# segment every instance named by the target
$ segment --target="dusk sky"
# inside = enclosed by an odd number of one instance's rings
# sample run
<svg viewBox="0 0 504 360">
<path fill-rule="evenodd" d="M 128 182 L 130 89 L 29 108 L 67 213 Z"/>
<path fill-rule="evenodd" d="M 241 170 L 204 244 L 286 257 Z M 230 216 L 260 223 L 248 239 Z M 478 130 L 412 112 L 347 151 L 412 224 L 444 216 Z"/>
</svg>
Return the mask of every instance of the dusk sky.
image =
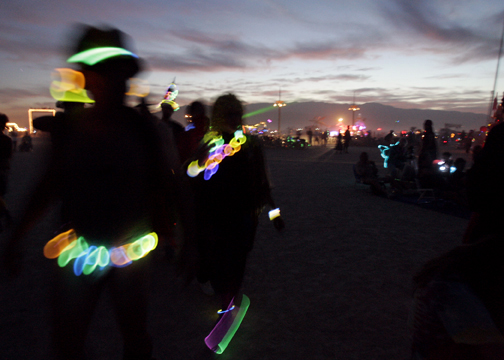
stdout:
<svg viewBox="0 0 504 360">
<path fill-rule="evenodd" d="M 497 67 L 497 60 L 504 19 L 504 2 L 500 0 L 362 0 L 348 1 L 324 0 L 305 1 L 293 0 L 229 0 L 59 1 L 3 0 L 0 5 L 0 110 L 22 126 L 28 126 L 28 108 L 55 106 L 49 90 L 53 68 L 67 67 L 69 36 L 76 22 L 117 27 L 132 37 L 135 51 L 147 62 L 149 68 L 142 75 L 151 86 L 149 101 L 159 102 L 174 76 L 180 92 L 176 102 L 184 106 L 197 98 L 211 104 L 219 94 L 232 91 L 247 103 L 275 103 L 281 87 L 283 101 L 317 101 L 351 104 L 355 93 L 356 103 L 376 102 L 401 108 L 438 109 L 487 113 Z M 504 63 L 496 87 L 500 99 L 504 90 Z"/>
</svg>

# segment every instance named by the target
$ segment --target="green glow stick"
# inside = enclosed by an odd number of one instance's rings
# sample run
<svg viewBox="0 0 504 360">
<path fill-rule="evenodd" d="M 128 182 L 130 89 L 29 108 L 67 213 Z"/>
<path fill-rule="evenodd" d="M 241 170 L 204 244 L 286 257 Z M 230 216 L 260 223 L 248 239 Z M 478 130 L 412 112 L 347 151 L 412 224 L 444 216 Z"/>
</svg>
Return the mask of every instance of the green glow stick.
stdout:
<svg viewBox="0 0 504 360">
<path fill-rule="evenodd" d="M 217 346 L 215 353 L 219 354 L 223 353 L 234 336 L 247 312 L 248 308 L 250 305 L 250 299 L 245 295 L 243 295 L 242 301 L 238 312 L 229 329 L 226 334 L 222 340 Z"/>
<path fill-rule="evenodd" d="M 124 55 L 130 56 L 138 58 L 137 55 L 123 48 L 117 47 L 99 47 L 83 51 L 72 56 L 66 61 L 70 63 L 75 63 L 79 62 L 91 66 L 96 64 L 106 59 L 117 56 Z"/>
</svg>

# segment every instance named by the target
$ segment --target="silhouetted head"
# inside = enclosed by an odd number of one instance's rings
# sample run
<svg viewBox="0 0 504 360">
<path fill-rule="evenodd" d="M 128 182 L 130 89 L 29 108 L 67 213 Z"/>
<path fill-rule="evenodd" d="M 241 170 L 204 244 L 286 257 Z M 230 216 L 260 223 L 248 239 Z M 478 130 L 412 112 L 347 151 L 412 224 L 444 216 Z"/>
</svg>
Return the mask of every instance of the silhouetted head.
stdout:
<svg viewBox="0 0 504 360">
<path fill-rule="evenodd" d="M 242 124 L 243 107 L 241 101 L 233 94 L 230 93 L 225 95 L 220 96 L 215 102 L 212 109 L 211 126 L 212 130 L 231 133 L 237 130 Z"/>
<path fill-rule="evenodd" d="M 80 35 L 72 55 L 66 62 L 79 64 L 86 80 L 86 89 L 90 90 L 97 102 L 112 93 L 121 93 L 124 98 L 126 84 L 126 80 L 140 71 L 140 61 L 137 55 L 128 49 L 126 43 L 127 35 L 117 29 L 109 28 L 100 29 L 90 26 L 84 25 L 79 27 Z"/>
<path fill-rule="evenodd" d="M 161 104 L 162 114 L 162 118 L 165 119 L 170 119 L 174 112 L 174 110 L 171 104 L 164 102 Z"/>
<path fill-rule="evenodd" d="M 188 106 L 187 113 L 193 117 L 196 117 L 205 116 L 205 108 L 202 102 L 198 101 L 194 101 Z"/>
<path fill-rule="evenodd" d="M 209 120 L 206 116 L 205 111 L 205 107 L 203 103 L 199 101 L 193 101 L 189 106 L 187 110 L 187 114 L 191 116 L 194 126 L 199 127 L 208 127 L 208 124 Z"/>
<path fill-rule="evenodd" d="M 425 131 L 433 131 L 433 124 L 432 120 L 427 119 L 424 123 L 424 127 Z"/>
<path fill-rule="evenodd" d="M 362 152 L 360 155 L 360 162 L 364 163 L 368 162 L 369 158 L 368 153 L 366 152 Z"/>
</svg>

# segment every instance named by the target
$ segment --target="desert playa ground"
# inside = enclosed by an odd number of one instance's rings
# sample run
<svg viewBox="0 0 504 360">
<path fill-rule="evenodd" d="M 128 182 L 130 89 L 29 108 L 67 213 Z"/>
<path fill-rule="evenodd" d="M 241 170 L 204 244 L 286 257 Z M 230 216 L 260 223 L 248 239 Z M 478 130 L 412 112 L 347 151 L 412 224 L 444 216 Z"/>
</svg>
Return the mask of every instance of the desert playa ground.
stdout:
<svg viewBox="0 0 504 360">
<path fill-rule="evenodd" d="M 424 262 L 460 243 L 468 219 L 420 206 L 375 196 L 365 187 L 354 187 L 352 167 L 361 151 L 368 151 L 372 160 L 381 162 L 377 148 L 350 148 L 350 154 L 337 154 L 329 147 L 313 147 L 305 150 L 265 149 L 274 189 L 273 195 L 281 209 L 287 228 L 278 234 L 263 212 L 254 249 L 250 254 L 243 291 L 251 299 L 251 305 L 241 326 L 225 352 L 217 358 L 224 360 L 269 359 L 275 360 L 306 359 L 405 359 L 409 357 L 407 319 L 412 293 L 411 278 Z M 50 275 L 51 261 L 43 258 L 42 247 L 57 228 L 57 210 L 52 210 L 28 236 L 22 273 L 16 280 L 0 279 L 0 359 L 50 359 L 48 294 L 52 287 Z M 172 264 L 163 257 L 161 251 L 156 255 L 150 309 L 150 329 L 154 343 L 154 354 L 157 359 L 210 359 L 203 340 L 212 328 L 220 303 L 216 298 L 205 295 L 194 282 L 185 288 L 175 276 Z M 6 199 L 14 217 L 20 213 L 29 190 L 45 163 L 43 155 L 50 145 L 37 139 L 33 153 L 15 153 L 12 164 L 9 192 Z M 91 325 L 87 346 L 89 359 L 121 359 L 121 342 L 106 292 Z"/>
</svg>

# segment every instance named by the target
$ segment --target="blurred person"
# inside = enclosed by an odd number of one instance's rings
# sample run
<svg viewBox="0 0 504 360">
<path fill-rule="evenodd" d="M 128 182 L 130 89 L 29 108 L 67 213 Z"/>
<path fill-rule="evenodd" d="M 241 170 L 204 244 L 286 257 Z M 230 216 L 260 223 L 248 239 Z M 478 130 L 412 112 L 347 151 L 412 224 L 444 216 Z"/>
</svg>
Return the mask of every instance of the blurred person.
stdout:
<svg viewBox="0 0 504 360">
<path fill-rule="evenodd" d="M 186 113 L 188 120 L 188 124 L 184 132 L 181 137 L 181 143 L 179 147 L 181 162 L 184 163 L 196 153 L 199 145 L 208 129 L 210 120 L 205 113 L 205 107 L 203 103 L 199 101 L 193 101 L 187 108 Z"/>
<path fill-rule="evenodd" d="M 488 135 L 484 146 L 475 158 L 474 165 L 467 171 L 467 194 L 470 208 L 473 213 L 466 235 L 465 242 L 472 242 L 484 235 L 497 234 L 501 233 L 501 223 L 503 215 L 502 206 L 504 199 L 504 123 L 500 123 L 492 127 Z"/>
<path fill-rule="evenodd" d="M 21 139 L 21 144 L 19 148 L 20 151 L 23 152 L 28 152 L 33 150 L 32 138 L 27 131 L 24 135 Z"/>
<path fill-rule="evenodd" d="M 86 79 L 86 87 L 93 95 L 96 106 L 80 111 L 70 119 L 60 124 L 61 143 L 55 148 L 47 172 L 33 193 L 21 222 L 7 242 L 3 262 L 10 274 L 16 275 L 20 270 L 22 239 L 55 200 L 60 199 L 67 210 L 69 226 L 80 240 L 91 246 L 102 246 L 109 250 L 129 244 L 153 232 L 164 235 L 172 197 L 169 191 L 179 192 L 170 170 L 175 168 L 164 151 L 155 125 L 136 111 L 124 105 L 126 81 L 140 70 L 141 63 L 137 55 L 125 48 L 125 34 L 116 29 L 82 26 L 74 55 L 67 61 L 79 64 Z M 53 311 L 52 317 L 53 325 L 52 343 L 55 359 L 83 359 L 86 334 L 100 295 L 105 288 L 109 290 L 124 344 L 123 359 L 151 359 L 152 342 L 147 330 L 147 314 L 150 255 L 125 263 L 123 267 L 104 266 L 101 270 L 97 268 L 89 274 L 79 274 L 79 262 L 87 252 L 81 252 L 73 262 L 74 266 L 55 267 L 54 279 L 56 288 L 51 292 Z M 101 58 L 91 61 L 86 56 L 91 49 L 101 49 Z M 85 256 L 85 265 L 90 260 Z"/>
<path fill-rule="evenodd" d="M 13 128 L 10 134 L 12 141 L 12 149 L 13 151 L 17 151 L 17 147 L 18 133 L 16 129 L 14 128 Z"/>
<path fill-rule="evenodd" d="M 219 165 L 218 171 L 207 180 L 200 175 L 193 179 L 195 191 L 198 229 L 198 245 L 201 261 L 198 281 L 203 284 L 209 281 L 213 289 L 221 297 L 222 309 L 226 309 L 233 298 L 238 306 L 241 300 L 237 297 L 240 291 L 245 271 L 247 254 L 252 250 L 259 216 L 265 206 L 276 207 L 271 194 L 271 189 L 267 174 L 264 156 L 259 142 L 256 137 L 244 133 L 245 141 L 234 155 L 225 157 Z M 209 130 L 216 136 L 220 135 L 226 144 L 236 137 L 236 130 L 242 130 L 243 107 L 239 99 L 234 94 L 228 94 L 219 97 L 213 105 Z M 277 216 L 273 221 L 275 227 L 280 231 L 284 226 L 283 219 Z"/>
<path fill-rule="evenodd" d="M 313 132 L 311 128 L 308 128 L 307 133 L 309 145 L 312 145 L 313 136 Z"/>
<path fill-rule="evenodd" d="M 437 151 L 437 147 L 436 136 L 433 130 L 433 125 L 432 120 L 425 120 L 424 125 L 424 132 L 422 135 L 421 143 L 420 156 L 425 157 L 425 166 L 431 165 L 432 167 L 432 162 L 437 159 L 438 154 Z"/>
<path fill-rule="evenodd" d="M 337 140 L 335 148 L 336 152 L 337 150 L 341 155 L 343 152 L 343 135 L 341 131 L 339 131 L 337 136 Z"/>
<path fill-rule="evenodd" d="M 394 130 L 390 130 L 389 134 L 388 134 L 384 137 L 385 143 L 386 146 L 390 145 L 394 143 L 394 136 L 395 138 Z"/>
<path fill-rule="evenodd" d="M 4 197 L 7 191 L 8 179 L 9 172 L 10 168 L 10 162 L 12 157 L 13 147 L 11 138 L 9 136 L 5 135 L 4 130 L 6 129 L 6 125 L 9 121 L 8 116 L 0 112 L 0 127 L 2 131 L 0 135 L 0 220 L 5 219 L 9 225 L 10 221 L 10 214 L 5 201 Z M 4 231 L 3 230 L 3 225 L 0 221 L 0 232 Z"/>
<path fill-rule="evenodd" d="M 347 129 L 344 134 L 344 140 L 343 145 L 344 153 L 348 153 L 348 149 L 350 144 L 351 139 L 350 126 L 348 126 Z"/>
<path fill-rule="evenodd" d="M 383 187 L 383 183 L 379 180 L 378 175 L 378 169 L 375 164 L 375 162 L 370 160 L 367 152 L 362 152 L 360 155 L 359 160 L 356 164 L 355 168 L 356 172 L 362 179 L 363 183 L 371 186 L 371 190 L 373 194 L 378 195 L 386 195 L 386 192 Z"/>
<path fill-rule="evenodd" d="M 13 148 L 12 141 L 9 136 L 5 135 L 4 130 L 6 129 L 6 125 L 9 121 L 8 116 L 0 112 L 0 126 L 2 130 L 0 137 L 0 196 L 3 198 L 6 193 L 7 189 L 8 176 L 8 172 L 10 168 L 10 161 L 12 156 Z"/>
</svg>

